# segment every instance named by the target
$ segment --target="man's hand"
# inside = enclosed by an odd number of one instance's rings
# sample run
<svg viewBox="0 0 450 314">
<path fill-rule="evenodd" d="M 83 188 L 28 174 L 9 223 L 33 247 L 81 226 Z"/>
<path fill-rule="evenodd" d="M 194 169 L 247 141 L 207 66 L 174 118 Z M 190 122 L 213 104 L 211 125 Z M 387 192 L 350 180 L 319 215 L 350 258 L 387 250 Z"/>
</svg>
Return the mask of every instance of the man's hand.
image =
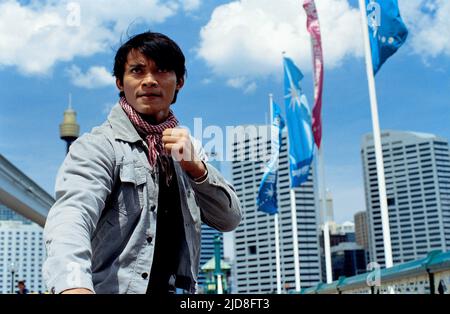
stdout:
<svg viewBox="0 0 450 314">
<path fill-rule="evenodd" d="M 195 179 L 205 175 L 206 169 L 204 164 L 199 158 L 196 153 L 187 130 L 179 128 L 170 128 L 168 129 L 164 130 L 162 140 L 165 151 L 170 154 L 175 160 L 179 161 L 182 168 L 189 174 L 191 178 Z"/>
<path fill-rule="evenodd" d="M 75 288 L 71 289 L 65 290 L 60 294 L 94 294 L 91 290 L 84 288 Z"/>
</svg>

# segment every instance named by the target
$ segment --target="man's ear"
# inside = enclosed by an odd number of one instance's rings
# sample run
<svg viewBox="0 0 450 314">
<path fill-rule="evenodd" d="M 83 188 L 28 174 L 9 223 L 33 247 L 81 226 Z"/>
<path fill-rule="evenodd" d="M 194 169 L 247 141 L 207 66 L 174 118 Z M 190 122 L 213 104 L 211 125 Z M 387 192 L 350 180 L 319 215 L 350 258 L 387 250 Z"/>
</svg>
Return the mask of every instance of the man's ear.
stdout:
<svg viewBox="0 0 450 314">
<path fill-rule="evenodd" d="M 178 78 L 176 89 L 179 90 L 184 86 L 184 78 L 180 78 L 179 80 Z"/>
<path fill-rule="evenodd" d="M 123 85 L 120 79 L 117 78 L 116 81 L 116 85 L 119 90 L 123 92 Z"/>
</svg>

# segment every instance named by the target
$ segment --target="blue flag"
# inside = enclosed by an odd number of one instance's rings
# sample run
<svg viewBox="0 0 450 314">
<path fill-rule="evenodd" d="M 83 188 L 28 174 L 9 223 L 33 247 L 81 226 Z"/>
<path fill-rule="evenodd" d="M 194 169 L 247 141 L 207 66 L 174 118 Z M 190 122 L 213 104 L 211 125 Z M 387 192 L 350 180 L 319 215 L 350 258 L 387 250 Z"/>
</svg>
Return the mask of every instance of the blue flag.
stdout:
<svg viewBox="0 0 450 314">
<path fill-rule="evenodd" d="M 372 56 L 374 75 L 376 74 L 389 57 L 393 55 L 403 44 L 406 40 L 408 35 L 408 31 L 401 18 L 397 0 L 365 0 L 368 19 L 369 34 Z"/>
<path fill-rule="evenodd" d="M 264 174 L 258 190 L 257 201 L 258 210 L 271 214 L 275 214 L 278 212 L 277 199 L 277 188 L 276 186 L 278 174 L 278 163 L 282 142 L 282 131 L 285 125 L 285 121 L 281 115 L 281 111 L 279 106 L 272 101 L 272 118 L 271 136 L 272 154 L 269 163 L 266 165 Z"/>
<path fill-rule="evenodd" d="M 300 86 L 300 82 L 304 76 L 290 58 L 284 58 L 284 75 L 285 103 L 287 124 L 288 128 L 290 173 L 291 188 L 300 186 L 303 182 L 307 181 L 311 163 L 313 159 L 314 151 L 314 139 L 312 131 L 312 121 L 310 109 L 306 97 L 303 93 Z"/>
</svg>

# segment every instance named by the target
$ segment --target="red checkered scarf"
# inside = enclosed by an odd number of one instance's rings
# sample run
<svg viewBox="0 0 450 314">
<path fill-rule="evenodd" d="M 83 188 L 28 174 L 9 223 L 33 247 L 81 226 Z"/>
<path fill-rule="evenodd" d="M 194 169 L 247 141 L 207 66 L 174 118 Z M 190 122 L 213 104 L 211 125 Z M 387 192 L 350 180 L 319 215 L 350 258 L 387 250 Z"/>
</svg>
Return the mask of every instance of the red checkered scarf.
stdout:
<svg viewBox="0 0 450 314">
<path fill-rule="evenodd" d="M 145 121 L 139 114 L 127 101 L 125 97 L 121 97 L 119 101 L 121 106 L 136 129 L 139 133 L 144 135 L 149 149 L 148 159 L 151 166 L 153 167 L 156 165 L 157 159 L 159 155 L 164 155 L 164 151 L 162 141 L 162 134 L 165 129 L 170 128 L 175 128 L 179 123 L 177 119 L 170 109 L 167 119 L 163 122 L 157 125 L 152 125 Z"/>
</svg>

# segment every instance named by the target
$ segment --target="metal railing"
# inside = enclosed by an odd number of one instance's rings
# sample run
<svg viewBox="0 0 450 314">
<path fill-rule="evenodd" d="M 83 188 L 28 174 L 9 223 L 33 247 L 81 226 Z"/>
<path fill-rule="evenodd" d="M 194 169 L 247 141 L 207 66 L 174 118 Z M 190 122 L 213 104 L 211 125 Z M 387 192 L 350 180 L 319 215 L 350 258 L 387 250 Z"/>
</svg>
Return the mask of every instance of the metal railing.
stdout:
<svg viewBox="0 0 450 314">
<path fill-rule="evenodd" d="M 450 251 L 444 253 L 440 251 L 431 251 L 425 258 L 397 265 L 387 269 L 371 266 L 372 271 L 351 277 L 341 277 L 337 280 L 329 284 L 320 283 L 315 286 L 301 290 L 300 294 L 386 294 L 390 293 L 399 294 L 450 294 Z"/>
</svg>

